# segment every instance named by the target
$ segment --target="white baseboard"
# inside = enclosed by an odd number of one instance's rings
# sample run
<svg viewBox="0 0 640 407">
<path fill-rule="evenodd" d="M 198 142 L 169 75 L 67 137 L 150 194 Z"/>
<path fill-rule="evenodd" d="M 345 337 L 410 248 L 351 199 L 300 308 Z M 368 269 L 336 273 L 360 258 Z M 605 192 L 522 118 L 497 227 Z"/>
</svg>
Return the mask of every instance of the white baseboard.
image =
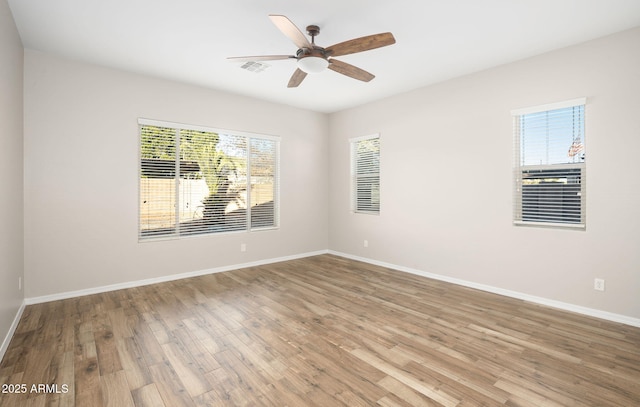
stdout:
<svg viewBox="0 0 640 407">
<path fill-rule="evenodd" d="M 404 272 L 467 287 L 526 301 L 559 309 L 564 310 L 636 327 L 640 327 L 640 319 L 618 314 L 576 305 L 522 293 L 482 284 L 436 274 L 367 258 L 356 256 L 350 254 L 329 250 L 328 253 L 338 256 Z"/>
<path fill-rule="evenodd" d="M 183 279 L 193 277 L 229 271 L 244 268 L 257 266 L 309 257 L 328 253 L 328 250 L 320 250 L 322 251 L 310 252 L 289 256 L 260 260 L 257 261 L 214 268 L 159 277 L 115 284 L 74 291 L 60 293 L 43 296 L 27 298 L 25 300 L 26 305 L 38 304 L 53 301 L 72 298 L 130 288 Z"/>
<path fill-rule="evenodd" d="M 2 361 L 11 341 L 16 330 L 23 313 L 26 305 L 26 301 L 23 301 L 17 312 L 15 317 L 0 347 L 0 361 Z"/>
<path fill-rule="evenodd" d="M 297 259 L 329 253 L 335 255 L 404 272 L 451 283 L 492 293 L 581 314 L 636 327 L 640 327 L 640 319 L 618 314 L 576 305 L 482 284 L 436 274 L 393 264 L 331 250 L 322 250 L 314 252 L 310 252 L 294 255 L 220 267 L 209 269 L 166 276 L 117 284 L 30 298 L 25 299 L 7 336 L 0 349 L 0 355 L 4 354 L 26 304 L 27 305 L 41 303 L 124 289 L 215 273 Z"/>
</svg>

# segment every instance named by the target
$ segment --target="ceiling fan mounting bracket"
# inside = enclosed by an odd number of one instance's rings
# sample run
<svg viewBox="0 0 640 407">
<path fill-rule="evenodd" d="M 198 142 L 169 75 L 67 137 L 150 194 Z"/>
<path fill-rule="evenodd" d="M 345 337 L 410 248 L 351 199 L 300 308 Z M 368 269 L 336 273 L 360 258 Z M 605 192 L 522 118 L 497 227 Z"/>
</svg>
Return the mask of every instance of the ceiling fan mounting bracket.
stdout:
<svg viewBox="0 0 640 407">
<path fill-rule="evenodd" d="M 319 26 L 315 25 L 310 25 L 306 27 L 307 32 L 312 38 L 312 43 L 315 36 L 319 35 L 320 31 L 320 30 Z"/>
</svg>

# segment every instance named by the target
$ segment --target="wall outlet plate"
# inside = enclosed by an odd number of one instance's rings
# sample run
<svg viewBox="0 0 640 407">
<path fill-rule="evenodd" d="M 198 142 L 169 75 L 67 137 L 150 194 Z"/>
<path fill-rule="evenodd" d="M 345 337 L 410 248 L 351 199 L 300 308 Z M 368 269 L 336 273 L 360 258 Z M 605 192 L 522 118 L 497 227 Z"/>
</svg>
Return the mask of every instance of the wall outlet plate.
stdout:
<svg viewBox="0 0 640 407">
<path fill-rule="evenodd" d="M 598 291 L 605 291 L 605 280 L 603 279 L 597 278 L 595 279 L 594 280 L 594 289 Z"/>
</svg>

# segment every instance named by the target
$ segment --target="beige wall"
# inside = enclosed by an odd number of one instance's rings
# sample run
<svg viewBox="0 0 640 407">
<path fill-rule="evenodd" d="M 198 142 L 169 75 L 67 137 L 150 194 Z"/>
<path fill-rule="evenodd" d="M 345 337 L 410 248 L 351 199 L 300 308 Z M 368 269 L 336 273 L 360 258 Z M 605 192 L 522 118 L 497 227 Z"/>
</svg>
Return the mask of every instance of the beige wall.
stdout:
<svg viewBox="0 0 640 407">
<path fill-rule="evenodd" d="M 330 250 L 459 280 L 640 319 L 640 178 L 639 174 L 640 126 L 640 28 L 424 88 L 330 116 Z M 512 226 L 512 109 L 583 97 L 588 97 L 586 112 L 587 184 L 587 231 L 580 231 L 518 227 Z M 381 214 L 377 216 L 352 214 L 349 209 L 349 138 L 380 132 L 381 136 Z M 606 292 L 593 291 L 594 277 L 606 279 Z M 370 247 L 362 247 L 366 238 Z"/>
<path fill-rule="evenodd" d="M 23 291 L 18 289 L 18 279 L 23 277 L 23 94 L 22 90 L 23 80 L 23 47 L 6 0 L 0 0 L 0 191 L 0 347 L 8 332 L 24 297 Z M 3 353 L 0 348 L 0 358 Z"/>
<path fill-rule="evenodd" d="M 640 28 L 428 87 L 330 116 L 201 88 L 80 63 L 29 50 L 25 51 L 24 234 L 26 296 L 31 298 L 328 249 L 469 282 L 632 317 L 640 318 L 640 218 L 636 213 L 640 200 L 640 182 L 636 165 L 640 142 L 640 54 Z M 276 231 L 232 234 L 171 241 L 137 243 L 137 181 L 138 117 L 282 136 L 281 228 Z M 515 227 L 511 225 L 512 147 L 511 109 L 582 97 L 587 96 L 587 231 L 577 231 Z M 349 210 L 349 138 L 380 132 L 382 145 L 382 215 L 353 215 Z M 606 279 L 606 292 L 592 290 L 594 277 Z M 247 252 L 241 253 L 239 243 L 247 243 Z M 21 297 L 15 293 L 12 310 Z"/>
<path fill-rule="evenodd" d="M 25 277 L 28 282 L 26 296 L 30 298 L 155 278 L 324 250 L 328 247 L 327 191 L 328 187 L 328 123 L 325 115 L 239 96 L 66 60 L 31 50 L 25 50 Z M 138 117 L 225 129 L 281 136 L 281 226 L 278 230 L 230 234 L 175 240 L 137 243 L 138 201 Z M 240 252 L 241 242 L 246 244 L 246 252 Z"/>
</svg>

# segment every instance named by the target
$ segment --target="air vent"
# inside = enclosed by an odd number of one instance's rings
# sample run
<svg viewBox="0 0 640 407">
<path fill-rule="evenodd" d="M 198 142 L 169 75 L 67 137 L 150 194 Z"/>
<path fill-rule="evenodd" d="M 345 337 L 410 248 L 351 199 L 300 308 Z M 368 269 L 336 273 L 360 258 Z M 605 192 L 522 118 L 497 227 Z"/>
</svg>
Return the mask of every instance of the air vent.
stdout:
<svg viewBox="0 0 640 407">
<path fill-rule="evenodd" d="M 270 65 L 263 63 L 253 61 L 249 61 L 242 65 L 241 68 L 247 70 L 251 72 L 258 73 L 263 71 L 267 69 Z"/>
</svg>

